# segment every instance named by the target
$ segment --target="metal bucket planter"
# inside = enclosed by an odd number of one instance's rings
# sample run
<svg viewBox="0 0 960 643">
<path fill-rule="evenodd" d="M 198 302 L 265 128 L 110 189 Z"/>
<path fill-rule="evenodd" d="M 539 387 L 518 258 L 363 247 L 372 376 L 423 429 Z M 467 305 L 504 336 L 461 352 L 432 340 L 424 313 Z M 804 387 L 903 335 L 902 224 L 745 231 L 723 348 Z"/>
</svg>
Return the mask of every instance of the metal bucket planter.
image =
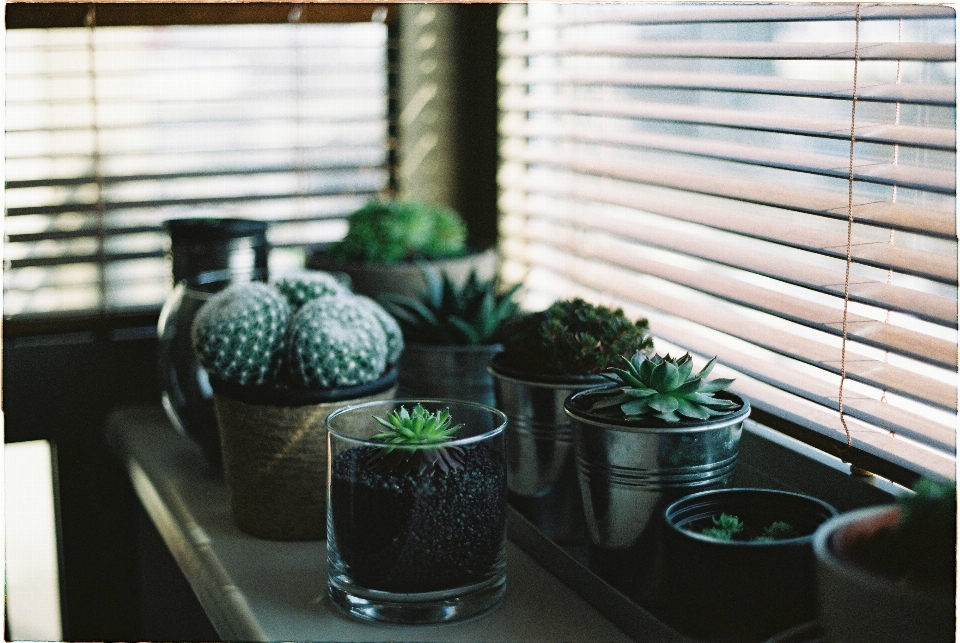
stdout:
<svg viewBox="0 0 960 643">
<path fill-rule="evenodd" d="M 507 441 L 509 499 L 512 505 L 550 539 L 562 544 L 578 544 L 584 541 L 584 516 L 574 463 L 573 430 L 569 419 L 564 412 L 564 400 L 574 393 L 598 386 L 607 380 L 599 376 L 540 377 L 504 367 L 498 356 L 492 360 L 489 371 L 493 375 L 496 407 L 508 415 L 509 421 L 506 435 Z"/>
<path fill-rule="evenodd" d="M 503 350 L 501 344 L 462 346 L 406 344 L 399 362 L 401 395 L 412 397 L 452 399 L 470 401 L 490 406 L 495 406 L 493 379 L 487 368 L 493 357 Z"/>
<path fill-rule="evenodd" d="M 281 540 L 323 539 L 326 532 L 326 417 L 337 409 L 358 402 L 391 399 L 396 392 L 396 369 L 377 380 L 366 384 L 319 391 L 296 391 L 243 387 L 213 380 L 214 404 L 219 427 L 225 477 L 234 519 L 240 529 L 257 537 Z"/>
<path fill-rule="evenodd" d="M 591 391 L 582 391 L 565 400 L 564 410 L 572 420 L 577 472 L 586 522 L 590 565 L 596 572 L 623 591 L 644 603 L 656 602 L 660 581 L 662 512 L 668 504 L 682 496 L 698 491 L 729 486 L 734 475 L 743 423 L 750 413 L 750 405 L 738 396 L 722 391 L 716 395 L 741 403 L 741 411 L 714 421 L 647 424 L 616 420 L 588 412 Z"/>
</svg>

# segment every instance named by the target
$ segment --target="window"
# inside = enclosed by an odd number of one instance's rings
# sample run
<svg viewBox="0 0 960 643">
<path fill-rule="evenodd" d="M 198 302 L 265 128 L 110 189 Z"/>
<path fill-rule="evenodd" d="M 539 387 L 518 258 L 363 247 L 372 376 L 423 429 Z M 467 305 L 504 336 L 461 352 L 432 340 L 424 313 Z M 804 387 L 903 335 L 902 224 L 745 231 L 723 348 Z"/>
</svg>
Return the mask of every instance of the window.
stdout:
<svg viewBox="0 0 960 643">
<path fill-rule="evenodd" d="M 281 8 L 291 24 L 257 24 L 7 29 L 6 38 L 6 198 L 4 296 L 4 317 L 26 319 L 49 314 L 91 314 L 158 309 L 171 286 L 165 219 L 219 215 L 269 220 L 270 268 L 274 271 L 302 265 L 305 246 L 338 239 L 346 231 L 344 216 L 390 186 L 386 8 L 366 5 L 365 16 L 334 24 L 296 22 L 316 7 Z M 202 10 L 205 22 L 248 10 L 212 5 Z M 101 5 L 101 24 L 122 11 L 124 7 Z M 91 10 L 86 20 L 97 25 L 97 14 Z M 327 12 L 349 11 L 332 5 Z"/>
<path fill-rule="evenodd" d="M 945 7 L 900 5 L 574 4 L 505 5 L 501 13 L 501 246 L 506 258 L 505 277 L 525 280 L 531 308 L 574 294 L 648 317 L 660 352 L 690 351 L 703 357 L 717 355 L 756 409 L 754 417 L 775 422 L 863 467 L 954 478 L 957 410 L 957 309 L 955 12 Z"/>
</svg>

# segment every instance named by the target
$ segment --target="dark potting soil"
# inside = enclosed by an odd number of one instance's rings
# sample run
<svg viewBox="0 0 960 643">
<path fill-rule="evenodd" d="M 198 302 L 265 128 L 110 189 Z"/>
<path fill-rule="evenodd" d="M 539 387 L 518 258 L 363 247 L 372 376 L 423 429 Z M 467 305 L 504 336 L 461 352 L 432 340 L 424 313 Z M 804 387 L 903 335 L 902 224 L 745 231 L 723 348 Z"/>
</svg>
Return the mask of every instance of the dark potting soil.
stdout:
<svg viewBox="0 0 960 643">
<path fill-rule="evenodd" d="M 333 462 L 330 499 L 334 522 L 334 536 L 340 557 L 349 567 L 352 578 L 358 585 L 371 589 L 396 592 L 420 592 L 437 591 L 488 580 L 492 567 L 500 561 L 505 533 L 506 478 L 502 452 L 482 443 L 463 447 L 464 465 L 446 474 L 438 470 L 423 474 L 405 473 L 401 475 L 377 472 L 368 462 L 377 449 L 373 447 L 356 447 L 339 454 Z"/>
</svg>

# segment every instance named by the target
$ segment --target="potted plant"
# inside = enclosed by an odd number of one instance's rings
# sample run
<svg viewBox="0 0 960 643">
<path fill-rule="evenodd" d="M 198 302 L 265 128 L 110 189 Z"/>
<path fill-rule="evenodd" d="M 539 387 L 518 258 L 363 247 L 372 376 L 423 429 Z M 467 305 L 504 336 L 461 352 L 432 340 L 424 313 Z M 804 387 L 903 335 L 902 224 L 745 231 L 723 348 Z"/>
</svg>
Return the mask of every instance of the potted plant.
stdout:
<svg viewBox="0 0 960 643">
<path fill-rule="evenodd" d="M 670 504 L 665 511 L 663 592 L 666 618 L 688 634 L 701 639 L 745 642 L 765 640 L 776 633 L 814 618 L 816 614 L 815 574 L 812 542 L 815 529 L 837 513 L 830 505 L 807 495 L 768 489 L 731 488 L 692 493 Z"/>
<path fill-rule="evenodd" d="M 503 433 L 507 416 L 491 407 L 464 401 L 412 399 L 363 403 L 342 408 L 327 417 L 329 458 L 328 527 L 328 592 L 334 604 L 357 618 L 402 623 L 427 623 L 462 619 L 485 612 L 501 602 L 505 588 L 506 514 L 506 474 Z"/>
<path fill-rule="evenodd" d="M 402 337 L 395 321 L 376 302 L 350 292 L 329 274 L 304 272 L 267 283 L 249 282 L 230 286 L 209 298 L 196 314 L 191 334 L 198 361 L 209 373 L 220 437 L 224 474 L 235 520 L 241 529 L 259 537 L 279 539 L 321 539 L 325 533 L 325 416 L 351 401 L 391 398 L 396 388 L 396 362 L 402 349 Z"/>
<path fill-rule="evenodd" d="M 307 268 L 347 273 L 355 291 L 376 299 L 384 292 L 397 292 L 414 297 L 423 286 L 423 278 L 416 261 L 429 261 L 461 285 L 471 270 L 476 270 L 483 279 L 493 277 L 496 266 L 496 256 L 493 250 L 480 253 L 467 252 L 467 228 L 460 215 L 452 209 L 416 202 L 393 200 L 372 201 L 349 216 L 347 234 L 341 241 L 312 252 L 307 262 Z"/>
<path fill-rule="evenodd" d="M 647 319 L 630 320 L 622 310 L 595 305 L 578 298 L 555 302 L 544 311 L 525 314 L 505 324 L 502 333 L 504 349 L 490 363 L 497 407 L 508 415 L 511 421 L 507 431 L 510 502 L 548 537 L 562 544 L 575 544 L 583 541 L 583 513 L 573 460 L 572 427 L 562 408 L 565 398 L 575 392 L 599 385 L 605 381 L 600 372 L 606 365 L 638 350 L 652 350 Z"/>
<path fill-rule="evenodd" d="M 814 538 L 814 551 L 816 556 L 819 621 L 831 643 L 851 643 L 855 641 L 870 641 L 874 643 L 938 643 L 956 640 L 956 591 L 957 499 L 955 483 L 922 479 L 911 494 L 904 495 L 897 503 L 866 508 L 843 513 L 821 526 Z"/>
<path fill-rule="evenodd" d="M 448 274 L 442 273 L 430 264 L 422 263 L 421 268 L 425 287 L 416 298 L 396 293 L 382 295 L 381 304 L 398 320 L 405 342 L 405 348 L 401 356 L 399 380 L 401 393 L 408 396 L 460 399 L 491 405 L 495 403 L 492 377 L 487 369 L 490 360 L 503 349 L 498 338 L 503 323 L 516 315 L 519 306 L 512 298 L 521 285 L 515 285 L 503 292 L 498 292 L 496 279 L 481 280 L 473 270 L 461 288 Z"/>
<path fill-rule="evenodd" d="M 729 379 L 706 379 L 714 364 L 713 358 L 694 375 L 692 358 L 688 353 L 679 358 L 650 356 L 638 351 L 630 359 L 620 358 L 623 369 L 612 365 L 601 374 L 613 384 L 575 393 L 564 402 L 564 410 L 572 420 L 577 469 L 588 534 L 588 555 L 590 566 L 616 586 L 644 603 L 655 599 L 659 580 L 659 518 L 666 505 L 687 493 L 730 485 L 735 469 L 743 423 L 751 410 L 747 401 L 725 390 L 733 381 Z"/>
</svg>

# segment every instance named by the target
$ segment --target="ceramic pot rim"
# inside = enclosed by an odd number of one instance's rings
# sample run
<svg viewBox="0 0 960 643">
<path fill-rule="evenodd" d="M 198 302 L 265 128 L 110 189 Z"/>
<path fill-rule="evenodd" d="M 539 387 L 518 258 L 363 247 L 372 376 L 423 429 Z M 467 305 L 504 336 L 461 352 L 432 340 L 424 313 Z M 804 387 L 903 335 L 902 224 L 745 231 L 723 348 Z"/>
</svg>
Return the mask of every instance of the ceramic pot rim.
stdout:
<svg viewBox="0 0 960 643">
<path fill-rule="evenodd" d="M 875 572 L 837 551 L 838 534 L 855 523 L 869 521 L 899 510 L 898 505 L 894 503 L 867 507 L 842 513 L 832 518 L 820 526 L 813 536 L 813 550 L 819 564 L 835 575 L 843 577 L 858 586 L 868 588 L 903 597 L 909 600 L 927 602 L 935 604 L 946 603 L 953 605 L 956 598 L 948 592 L 943 594 L 925 588 L 898 582 Z"/>
<path fill-rule="evenodd" d="M 407 406 L 411 408 L 420 403 L 451 406 L 455 405 L 470 407 L 476 410 L 485 411 L 491 414 L 499 422 L 493 428 L 480 434 L 458 439 L 452 439 L 443 443 L 443 447 L 465 446 L 486 440 L 498 434 L 503 433 L 506 428 L 508 419 L 505 413 L 493 407 L 475 402 L 464 400 L 418 397 L 370 401 L 346 405 L 332 412 L 326 419 L 325 423 L 328 433 L 335 435 L 341 440 L 360 446 L 371 446 L 382 448 L 389 445 L 381 441 L 376 441 L 344 435 L 333 426 L 333 422 L 340 416 L 347 413 L 376 406 L 383 406 L 390 405 L 394 407 Z"/>
<path fill-rule="evenodd" d="M 741 409 L 731 415 L 703 420 L 695 420 L 670 423 L 658 420 L 640 421 L 631 421 L 608 417 L 583 410 L 578 405 L 587 397 L 606 387 L 595 387 L 577 393 L 568 397 L 564 402 L 564 410 L 568 416 L 584 424 L 588 425 L 632 432 L 689 432 L 710 431 L 742 423 L 749 416 L 751 409 L 749 402 L 740 396 L 728 391 L 719 391 L 716 396 L 741 403 Z"/>
<path fill-rule="evenodd" d="M 444 353 L 448 352 L 469 353 L 497 353 L 502 352 L 503 347 L 500 343 L 483 344 L 461 345 L 428 344 L 420 343 L 409 343 L 405 345 L 404 350 L 420 351 L 427 353 Z"/>
<path fill-rule="evenodd" d="M 249 404 L 267 406 L 282 406 L 294 407 L 347 400 L 379 394 L 389 389 L 396 384 L 398 376 L 398 367 L 392 366 L 376 380 L 362 384 L 325 389 L 290 389 L 260 386 L 254 387 L 227 382 L 210 375 L 210 383 L 215 393 Z"/>
<path fill-rule="evenodd" d="M 788 498 L 799 501 L 809 506 L 812 511 L 815 507 L 827 515 L 821 526 L 838 514 L 837 510 L 829 504 L 810 495 L 773 489 L 748 487 L 734 487 L 730 488 L 707 490 L 689 494 L 678 499 L 664 509 L 664 521 L 676 533 L 699 542 L 710 543 L 725 547 L 759 547 L 764 548 L 803 545 L 812 543 L 816 531 L 793 538 L 788 538 L 767 542 L 736 541 L 736 540 L 724 541 L 702 535 L 684 528 L 670 517 L 684 506 L 702 499 L 707 500 L 718 498 L 718 505 L 721 497 L 754 494 L 762 494 L 771 498 Z"/>
<path fill-rule="evenodd" d="M 471 261 L 478 257 L 495 253 L 495 248 L 481 249 L 473 249 L 467 248 L 464 254 L 451 256 L 406 260 L 402 260 L 386 263 L 370 261 L 334 261 L 322 252 L 318 252 L 309 258 L 309 264 L 308 269 L 328 271 L 377 270 L 387 270 L 396 268 L 403 269 L 410 269 L 419 271 L 418 263 L 423 262 L 437 265 L 441 268 L 449 264 L 464 263 Z"/>
<path fill-rule="evenodd" d="M 164 225 L 172 236 L 175 236 L 177 240 L 198 238 L 209 239 L 225 239 L 249 237 L 265 234 L 268 226 L 267 222 L 256 219 L 233 217 L 189 217 L 185 218 L 175 218 L 164 221 Z"/>
</svg>

